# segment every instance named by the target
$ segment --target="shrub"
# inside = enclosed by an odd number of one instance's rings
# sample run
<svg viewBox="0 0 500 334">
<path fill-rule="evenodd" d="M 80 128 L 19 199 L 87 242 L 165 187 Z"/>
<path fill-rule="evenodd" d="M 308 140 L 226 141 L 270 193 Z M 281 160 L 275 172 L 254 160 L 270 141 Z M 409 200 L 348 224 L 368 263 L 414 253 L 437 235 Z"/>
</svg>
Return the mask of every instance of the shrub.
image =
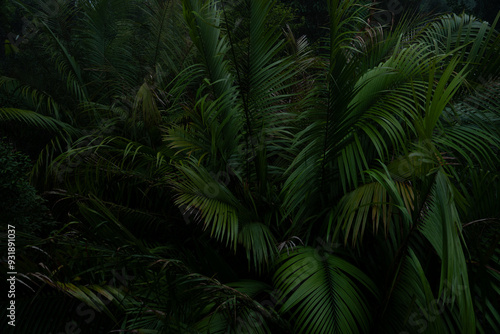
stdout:
<svg viewBox="0 0 500 334">
<path fill-rule="evenodd" d="M 30 168 L 30 159 L 24 154 L 15 150 L 12 144 L 6 142 L 4 137 L 0 142 L 0 221 L 2 225 L 9 224 L 16 226 L 16 230 L 26 232 L 35 235 L 45 232 L 54 225 L 50 218 L 50 213 L 44 204 L 44 200 L 37 194 L 36 190 L 29 182 L 27 174 Z"/>
</svg>

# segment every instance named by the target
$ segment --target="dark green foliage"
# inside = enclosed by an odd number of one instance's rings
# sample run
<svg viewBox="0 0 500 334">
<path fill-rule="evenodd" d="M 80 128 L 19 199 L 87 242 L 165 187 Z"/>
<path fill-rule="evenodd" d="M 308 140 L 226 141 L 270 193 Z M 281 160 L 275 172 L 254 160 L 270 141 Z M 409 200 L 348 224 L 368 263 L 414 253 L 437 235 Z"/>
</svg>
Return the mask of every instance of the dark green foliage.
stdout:
<svg viewBox="0 0 500 334">
<path fill-rule="evenodd" d="M 61 330 L 72 321 L 84 332 L 207 333 L 486 333 L 498 331 L 500 278 L 499 241 L 500 60 L 498 28 L 466 14 L 418 17 L 401 13 L 381 26 L 375 23 L 377 13 L 370 2 L 347 0 L 277 2 L 264 0 L 217 1 L 213 0 L 146 1 L 103 0 L 67 2 L 56 15 L 48 16 L 40 1 L 23 4 L 26 15 L 38 16 L 38 35 L 23 46 L 16 57 L 39 58 L 46 76 L 34 64 L 19 66 L 0 79 L 2 126 L 26 123 L 43 130 L 48 138 L 32 170 L 32 181 L 50 197 L 52 213 L 62 222 L 45 238 L 24 233 L 18 246 L 20 280 L 34 290 L 24 289 L 18 315 L 41 311 L 44 316 L 30 319 L 40 333 Z M 319 16 L 307 34 L 322 34 L 321 49 L 311 47 L 308 40 L 282 25 L 293 15 L 304 18 L 307 12 Z M 17 164 L 10 178 L 21 179 L 27 162 L 15 154 L 10 160 Z M 88 322 L 78 312 L 80 304 L 95 314 L 95 320 Z"/>
<path fill-rule="evenodd" d="M 305 35 L 312 42 L 316 42 L 319 38 L 327 36 L 328 17 L 327 2 L 325 1 L 290 0 L 282 0 L 283 3 L 292 8 L 293 8 L 296 13 L 295 25 L 297 26 L 298 30 L 294 30 L 298 36 Z"/>
<path fill-rule="evenodd" d="M 0 220 L 3 228 L 7 224 L 14 225 L 19 232 L 29 233 L 35 235 L 40 235 L 41 232 L 49 232 L 55 226 L 51 221 L 49 211 L 44 205 L 44 200 L 37 193 L 34 187 L 29 183 L 28 174 L 31 168 L 31 164 L 28 157 L 24 154 L 14 149 L 14 147 L 3 138 L 0 142 L 0 210 L 2 213 Z"/>
</svg>

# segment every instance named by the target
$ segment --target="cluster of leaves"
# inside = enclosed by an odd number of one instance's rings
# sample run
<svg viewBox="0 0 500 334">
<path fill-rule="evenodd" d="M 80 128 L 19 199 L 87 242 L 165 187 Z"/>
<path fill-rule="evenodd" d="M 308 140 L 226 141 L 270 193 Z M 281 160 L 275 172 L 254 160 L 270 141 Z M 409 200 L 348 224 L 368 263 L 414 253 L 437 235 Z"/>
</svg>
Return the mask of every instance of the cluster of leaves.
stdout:
<svg viewBox="0 0 500 334">
<path fill-rule="evenodd" d="M 35 189 L 30 183 L 28 178 L 28 174 L 31 168 L 31 164 L 28 157 L 22 153 L 14 149 L 13 145 L 8 143 L 4 137 L 0 142 L 0 209 L 2 213 L 0 220 L 4 228 L 8 224 L 14 225 L 20 231 L 36 235 L 40 235 L 43 229 L 46 234 L 54 225 L 51 221 L 49 211 L 44 205 L 44 200 L 37 193 Z"/>
<path fill-rule="evenodd" d="M 374 11 L 366 3 L 353 0 L 330 0 L 322 3 L 328 14 L 328 34 L 321 49 L 312 50 L 307 41 L 273 19 L 273 2 L 265 0 L 216 1 L 210 0 L 131 1 L 104 0 L 61 3 L 58 13 L 48 13 L 42 3 L 24 7 L 37 21 L 38 35 L 20 48 L 19 57 L 39 57 L 47 72 L 33 79 L 27 71 L 0 77 L 0 88 L 7 103 L 0 108 L 0 121 L 28 123 L 51 134 L 32 171 L 32 182 L 50 193 L 53 212 L 62 224 L 47 238 L 28 237 L 18 248 L 22 258 L 20 282 L 39 293 L 34 296 L 27 287 L 19 300 L 22 325 L 42 333 L 75 325 L 89 332 L 115 330 L 150 333 L 348 333 L 372 332 L 449 333 L 492 333 L 500 330 L 499 192 L 500 104 L 500 36 L 495 26 L 466 15 L 402 19 L 397 26 L 386 28 L 367 23 Z M 118 283 L 111 272 L 125 268 L 131 277 Z M 99 320 L 81 318 L 80 301 Z M 53 310 L 77 307 L 59 320 Z M 45 317 L 26 316 L 43 310 Z"/>
</svg>

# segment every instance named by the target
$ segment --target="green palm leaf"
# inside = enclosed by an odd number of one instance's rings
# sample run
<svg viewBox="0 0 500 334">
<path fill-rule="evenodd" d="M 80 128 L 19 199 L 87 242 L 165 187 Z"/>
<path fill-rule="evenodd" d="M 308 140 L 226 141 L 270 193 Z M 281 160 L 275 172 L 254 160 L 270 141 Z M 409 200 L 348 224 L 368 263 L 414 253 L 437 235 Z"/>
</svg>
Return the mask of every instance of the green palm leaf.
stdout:
<svg viewBox="0 0 500 334">
<path fill-rule="evenodd" d="M 469 285 L 466 263 L 466 258 L 463 248 L 463 240 L 459 215 L 455 205 L 453 193 L 444 174 L 438 172 L 435 185 L 432 192 L 432 199 L 429 213 L 421 226 L 422 233 L 430 242 L 441 259 L 441 275 L 438 295 L 444 298 L 452 298 L 452 303 L 456 301 L 460 312 L 459 323 L 462 332 L 474 332 L 476 327 L 472 301 L 471 290 L 468 289 Z"/>
<path fill-rule="evenodd" d="M 298 247 L 290 254 L 282 255 L 280 266 L 276 271 L 274 278 L 276 288 L 279 292 L 280 299 L 283 304 L 280 309 L 280 313 L 289 312 L 293 318 L 295 333 L 355 333 L 368 331 L 371 323 L 370 308 L 367 301 L 369 295 L 376 295 L 377 289 L 373 282 L 360 270 L 350 263 L 335 255 L 326 253 L 322 254 L 312 247 Z"/>
</svg>

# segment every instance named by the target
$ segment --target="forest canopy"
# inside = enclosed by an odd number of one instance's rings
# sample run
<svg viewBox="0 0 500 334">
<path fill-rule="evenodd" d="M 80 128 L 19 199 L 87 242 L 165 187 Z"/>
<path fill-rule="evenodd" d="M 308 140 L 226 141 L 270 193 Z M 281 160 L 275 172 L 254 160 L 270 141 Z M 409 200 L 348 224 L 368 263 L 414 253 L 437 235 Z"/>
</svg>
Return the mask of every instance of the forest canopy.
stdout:
<svg viewBox="0 0 500 334">
<path fill-rule="evenodd" d="M 393 0 L 377 2 L 354 0 L 88 0 L 0 1 L 0 33 L 4 41 L 0 54 L 0 242 L 3 288 L 9 299 L 0 303 L 9 313 L 0 320 L 1 333 L 233 333 L 500 333 L 500 7 L 497 3 L 476 0 Z"/>
</svg>

